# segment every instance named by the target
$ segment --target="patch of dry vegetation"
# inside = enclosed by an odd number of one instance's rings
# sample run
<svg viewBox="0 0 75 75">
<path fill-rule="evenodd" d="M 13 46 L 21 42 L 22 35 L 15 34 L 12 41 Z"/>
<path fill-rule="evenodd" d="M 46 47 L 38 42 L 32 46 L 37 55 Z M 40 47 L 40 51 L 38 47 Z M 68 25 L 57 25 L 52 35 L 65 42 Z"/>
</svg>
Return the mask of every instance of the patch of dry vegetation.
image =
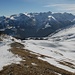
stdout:
<svg viewBox="0 0 75 75">
<path fill-rule="evenodd" d="M 10 51 L 15 54 L 16 54 L 22 58 L 24 60 L 19 63 L 21 64 L 12 64 L 8 66 L 5 66 L 1 72 L 0 70 L 0 75 L 58 75 L 58 73 L 62 75 L 75 75 L 75 74 L 72 73 L 59 68 L 54 66 L 50 64 L 45 61 L 38 59 L 38 55 L 34 54 L 33 54 L 28 50 L 23 49 L 24 45 L 23 45 L 19 43 L 16 42 L 11 44 L 11 48 Z M 41 57 L 46 57 L 43 55 L 41 55 Z M 33 63 L 35 64 L 32 64 Z"/>
</svg>

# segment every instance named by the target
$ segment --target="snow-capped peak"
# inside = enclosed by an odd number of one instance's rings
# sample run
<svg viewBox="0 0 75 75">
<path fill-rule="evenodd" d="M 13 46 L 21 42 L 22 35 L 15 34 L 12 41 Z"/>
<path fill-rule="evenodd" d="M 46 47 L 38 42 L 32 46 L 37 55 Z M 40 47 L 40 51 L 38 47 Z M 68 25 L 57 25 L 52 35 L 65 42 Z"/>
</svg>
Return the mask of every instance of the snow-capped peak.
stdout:
<svg viewBox="0 0 75 75">
<path fill-rule="evenodd" d="M 54 19 L 52 20 L 56 20 L 54 17 L 49 15 L 48 18 L 49 20 Z"/>
<path fill-rule="evenodd" d="M 14 17 L 10 17 L 10 19 L 15 20 Z"/>
<path fill-rule="evenodd" d="M 27 13 L 24 13 L 26 16 L 31 17 L 31 15 Z"/>
</svg>

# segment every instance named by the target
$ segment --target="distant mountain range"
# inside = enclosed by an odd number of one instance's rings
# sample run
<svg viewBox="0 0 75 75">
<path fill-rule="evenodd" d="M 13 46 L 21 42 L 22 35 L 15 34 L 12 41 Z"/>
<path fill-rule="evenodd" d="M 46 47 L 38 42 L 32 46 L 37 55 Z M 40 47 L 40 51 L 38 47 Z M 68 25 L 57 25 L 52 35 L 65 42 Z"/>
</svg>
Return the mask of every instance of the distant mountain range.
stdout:
<svg viewBox="0 0 75 75">
<path fill-rule="evenodd" d="M 59 29 L 62 28 L 72 25 L 74 25 L 75 23 L 75 15 L 74 15 L 70 13 L 53 13 L 49 11 L 49 12 L 34 13 L 25 13 L 15 14 L 8 17 L 2 16 L 0 18 L 0 30 L 5 29 L 4 32 L 4 33 L 15 36 L 19 38 L 23 38 L 22 39 L 29 37 L 45 37 L 49 35 Z"/>
</svg>

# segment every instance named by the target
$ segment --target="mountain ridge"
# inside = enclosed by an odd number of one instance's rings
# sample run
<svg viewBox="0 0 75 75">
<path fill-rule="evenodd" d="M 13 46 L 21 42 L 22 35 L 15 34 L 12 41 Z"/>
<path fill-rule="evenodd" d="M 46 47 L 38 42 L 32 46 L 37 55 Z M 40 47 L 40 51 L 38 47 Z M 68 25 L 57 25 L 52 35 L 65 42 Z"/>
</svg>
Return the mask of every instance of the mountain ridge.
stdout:
<svg viewBox="0 0 75 75">
<path fill-rule="evenodd" d="M 46 12 L 34 13 L 25 13 L 15 14 L 8 17 L 7 17 L 4 16 L 0 17 L 0 29 L 5 28 L 5 29 L 4 33 L 9 34 L 10 36 L 10 34 L 15 36 L 15 35 L 20 38 L 35 37 L 45 37 L 49 35 L 59 29 L 67 26 L 75 24 L 75 15 L 73 15 L 70 13 L 53 13 L 49 11 L 50 12 Z"/>
</svg>

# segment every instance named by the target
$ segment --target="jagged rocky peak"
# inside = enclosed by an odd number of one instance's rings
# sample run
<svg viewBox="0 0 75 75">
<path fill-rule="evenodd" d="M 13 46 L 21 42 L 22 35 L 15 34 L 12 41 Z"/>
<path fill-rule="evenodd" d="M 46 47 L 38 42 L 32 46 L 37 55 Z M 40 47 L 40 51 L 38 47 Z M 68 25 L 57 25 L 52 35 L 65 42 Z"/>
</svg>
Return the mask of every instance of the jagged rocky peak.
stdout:
<svg viewBox="0 0 75 75">
<path fill-rule="evenodd" d="M 7 31 L 4 32 L 10 34 L 12 33 L 10 32 L 15 32 L 10 29 L 9 32 L 7 29 L 12 27 L 10 26 L 13 26 L 12 29 L 14 26 L 17 31 L 16 34 L 20 35 L 21 37 L 25 37 L 29 36 L 27 37 L 40 36 L 38 37 L 43 36 L 47 36 L 52 33 L 61 28 L 71 25 L 75 24 L 75 20 L 74 22 L 75 18 L 75 15 L 74 15 L 70 13 L 52 13 L 50 10 L 49 12 L 45 12 L 35 13 L 24 13 L 16 14 L 12 15 L 8 18 L 4 16 L 2 17 L 0 17 L 0 28 L 4 26 Z"/>
</svg>

